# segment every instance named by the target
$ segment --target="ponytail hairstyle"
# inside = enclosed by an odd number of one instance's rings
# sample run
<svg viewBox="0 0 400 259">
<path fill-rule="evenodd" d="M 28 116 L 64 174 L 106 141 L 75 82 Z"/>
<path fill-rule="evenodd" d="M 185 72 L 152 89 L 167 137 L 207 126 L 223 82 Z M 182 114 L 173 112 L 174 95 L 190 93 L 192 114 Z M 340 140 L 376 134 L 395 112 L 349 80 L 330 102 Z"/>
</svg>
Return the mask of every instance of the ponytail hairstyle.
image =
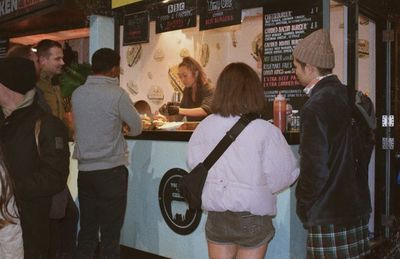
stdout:
<svg viewBox="0 0 400 259">
<path fill-rule="evenodd" d="M 12 219 L 17 217 L 13 214 L 16 214 L 9 211 L 9 207 L 10 202 L 15 202 L 12 200 L 13 194 L 13 187 L 12 182 L 7 170 L 4 159 L 4 156 L 1 149 L 0 147 L 0 230 L 4 227 L 9 224 L 15 224 L 15 221 Z"/>
</svg>

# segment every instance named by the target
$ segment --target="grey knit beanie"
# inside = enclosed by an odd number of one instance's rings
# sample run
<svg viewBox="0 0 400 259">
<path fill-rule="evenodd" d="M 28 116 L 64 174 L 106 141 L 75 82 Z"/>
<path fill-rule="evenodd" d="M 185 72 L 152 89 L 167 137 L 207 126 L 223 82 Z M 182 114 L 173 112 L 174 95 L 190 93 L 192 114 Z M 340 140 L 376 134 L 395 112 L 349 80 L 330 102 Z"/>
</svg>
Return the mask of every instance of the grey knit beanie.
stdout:
<svg viewBox="0 0 400 259">
<path fill-rule="evenodd" d="M 335 64 L 334 50 L 331 44 L 328 32 L 322 29 L 318 29 L 320 30 L 315 31 L 303 39 L 299 41 L 295 48 L 293 52 L 293 57 L 298 60 L 302 62 L 319 68 L 330 69 L 334 68 Z"/>
</svg>

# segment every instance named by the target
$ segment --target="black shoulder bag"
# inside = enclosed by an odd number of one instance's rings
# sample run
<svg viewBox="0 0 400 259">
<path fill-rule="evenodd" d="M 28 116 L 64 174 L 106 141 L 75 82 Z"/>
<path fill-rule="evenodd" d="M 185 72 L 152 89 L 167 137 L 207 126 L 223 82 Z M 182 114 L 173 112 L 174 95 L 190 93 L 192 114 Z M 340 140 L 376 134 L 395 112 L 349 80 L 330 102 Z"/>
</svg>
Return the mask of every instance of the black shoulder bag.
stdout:
<svg viewBox="0 0 400 259">
<path fill-rule="evenodd" d="M 61 192 L 57 193 L 52 196 L 50 211 L 49 215 L 50 219 L 60 219 L 65 217 L 66 210 L 68 201 L 69 191 L 69 190 L 66 183 L 64 188 Z M 40 117 L 35 123 L 34 132 L 36 145 L 39 157 L 41 157 L 41 152 L 39 142 L 39 137 L 42 121 Z"/>
<path fill-rule="evenodd" d="M 179 187 L 180 193 L 185 199 L 191 209 L 201 209 L 202 200 L 201 200 L 202 192 L 207 176 L 209 170 L 248 124 L 255 119 L 260 118 L 260 115 L 255 113 L 249 113 L 242 116 L 239 120 L 226 134 L 222 139 L 205 159 L 204 161 L 199 163 L 196 167 L 192 169 L 190 173 L 185 175 L 180 179 L 179 183 Z"/>
</svg>

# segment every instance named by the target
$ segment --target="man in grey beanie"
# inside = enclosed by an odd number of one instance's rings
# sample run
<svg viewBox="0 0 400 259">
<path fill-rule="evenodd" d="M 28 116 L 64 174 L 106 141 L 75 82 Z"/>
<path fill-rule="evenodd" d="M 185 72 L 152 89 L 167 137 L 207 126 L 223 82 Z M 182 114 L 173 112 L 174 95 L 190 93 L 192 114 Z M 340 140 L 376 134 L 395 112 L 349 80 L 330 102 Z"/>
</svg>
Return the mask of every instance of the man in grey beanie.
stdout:
<svg viewBox="0 0 400 259">
<path fill-rule="evenodd" d="M 356 168 L 352 140 L 352 106 L 349 100 L 347 89 L 332 72 L 335 65 L 334 52 L 330 41 L 328 32 L 321 29 L 314 32 L 299 42 L 293 53 L 294 63 L 297 79 L 304 87 L 304 91 L 310 97 L 301 109 L 300 156 L 300 177 L 296 188 L 297 208 L 297 213 L 304 226 L 308 230 L 307 247 L 307 258 L 360 258 L 369 253 L 368 226 L 369 216 L 371 209 L 368 182 L 368 175 L 361 175 Z"/>
<path fill-rule="evenodd" d="M 35 93 L 36 73 L 34 63 L 26 58 L 11 57 L 0 59 L 0 142 L 9 171 L 11 177 L 15 185 L 15 195 L 20 214 L 21 223 L 23 234 L 24 258 L 49 258 L 50 234 L 50 223 L 49 214 L 53 195 L 61 191 L 65 187 L 69 171 L 69 152 L 67 130 L 62 121 L 41 109 L 34 99 Z"/>
</svg>

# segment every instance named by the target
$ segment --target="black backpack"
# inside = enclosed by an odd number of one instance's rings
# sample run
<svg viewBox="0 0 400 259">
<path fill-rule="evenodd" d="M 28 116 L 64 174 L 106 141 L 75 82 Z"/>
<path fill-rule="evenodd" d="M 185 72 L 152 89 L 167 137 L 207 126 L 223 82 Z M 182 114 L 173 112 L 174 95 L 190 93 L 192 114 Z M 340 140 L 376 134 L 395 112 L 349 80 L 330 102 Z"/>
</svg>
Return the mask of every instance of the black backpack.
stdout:
<svg viewBox="0 0 400 259">
<path fill-rule="evenodd" d="M 361 146 L 359 152 L 363 152 L 364 162 L 368 165 L 370 160 L 375 143 L 376 120 L 374 106 L 371 99 L 365 94 L 358 90 L 353 91 L 354 96 L 353 117 L 353 123 L 355 123 L 357 127 L 359 140 Z"/>
</svg>

